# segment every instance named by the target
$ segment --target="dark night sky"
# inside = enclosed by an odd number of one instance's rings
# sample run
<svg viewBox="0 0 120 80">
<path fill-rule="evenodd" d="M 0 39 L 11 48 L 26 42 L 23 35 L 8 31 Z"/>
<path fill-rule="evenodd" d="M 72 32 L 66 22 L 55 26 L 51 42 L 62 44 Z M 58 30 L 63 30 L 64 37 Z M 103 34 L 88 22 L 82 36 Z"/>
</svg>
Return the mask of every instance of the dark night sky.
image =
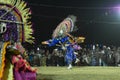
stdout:
<svg viewBox="0 0 120 80">
<path fill-rule="evenodd" d="M 32 11 L 32 19 L 34 31 L 34 35 L 36 39 L 36 43 L 38 44 L 42 43 L 40 42 L 46 40 L 50 39 L 53 31 L 60 22 L 69 15 L 72 14 L 76 16 L 77 16 L 77 20 L 76 27 L 77 25 L 79 30 L 76 33 L 77 36 L 82 36 L 86 37 L 85 43 L 92 44 L 98 43 L 101 44 L 107 44 L 120 45 L 120 14 L 119 16 L 115 8 L 112 7 L 119 5 L 120 4 L 120 0 L 24 0 L 28 3 L 28 7 L 30 7 Z"/>
</svg>

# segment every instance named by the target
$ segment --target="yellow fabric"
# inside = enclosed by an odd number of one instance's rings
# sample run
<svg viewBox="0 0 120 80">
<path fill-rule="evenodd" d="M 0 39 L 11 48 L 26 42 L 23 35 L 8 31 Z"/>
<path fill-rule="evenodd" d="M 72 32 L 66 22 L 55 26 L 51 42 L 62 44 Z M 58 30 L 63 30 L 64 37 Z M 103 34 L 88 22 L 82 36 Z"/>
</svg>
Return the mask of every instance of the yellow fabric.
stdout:
<svg viewBox="0 0 120 80">
<path fill-rule="evenodd" d="M 2 78 L 5 66 L 5 60 L 6 48 L 10 43 L 11 42 L 5 42 L 2 49 L 1 48 L 2 60 L 2 64 L 0 68 L 0 78 Z"/>
<path fill-rule="evenodd" d="M 1 80 L 14 80 L 13 77 L 13 65 L 9 62 L 11 61 L 8 61 L 5 57 L 6 53 L 6 50 L 7 46 L 11 43 L 9 42 L 5 42 L 4 44 L 1 52 L 2 56 L 2 64 L 0 68 L 0 76 Z"/>
<path fill-rule="evenodd" d="M 13 71 L 13 65 L 10 65 L 9 73 L 8 76 L 8 80 L 14 80 Z"/>
<path fill-rule="evenodd" d="M 76 41 L 78 43 L 83 43 L 85 39 L 85 37 L 78 37 Z"/>
<path fill-rule="evenodd" d="M 5 66 L 2 78 L 2 80 L 14 80 L 13 75 L 13 65 L 9 62 L 11 61 L 7 61 Z"/>
</svg>

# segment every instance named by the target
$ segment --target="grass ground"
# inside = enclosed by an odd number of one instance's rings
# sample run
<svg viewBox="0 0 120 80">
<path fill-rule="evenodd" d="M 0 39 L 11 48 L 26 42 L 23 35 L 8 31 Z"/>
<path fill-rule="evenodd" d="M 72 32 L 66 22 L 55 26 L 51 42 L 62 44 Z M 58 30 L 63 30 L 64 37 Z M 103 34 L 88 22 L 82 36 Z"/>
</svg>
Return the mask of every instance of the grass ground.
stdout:
<svg viewBox="0 0 120 80">
<path fill-rule="evenodd" d="M 65 67 L 37 67 L 38 70 L 37 75 L 37 80 L 120 80 L 120 67 L 88 67 L 82 66 L 84 67 L 74 67 L 70 70 L 69 70 Z"/>
</svg>

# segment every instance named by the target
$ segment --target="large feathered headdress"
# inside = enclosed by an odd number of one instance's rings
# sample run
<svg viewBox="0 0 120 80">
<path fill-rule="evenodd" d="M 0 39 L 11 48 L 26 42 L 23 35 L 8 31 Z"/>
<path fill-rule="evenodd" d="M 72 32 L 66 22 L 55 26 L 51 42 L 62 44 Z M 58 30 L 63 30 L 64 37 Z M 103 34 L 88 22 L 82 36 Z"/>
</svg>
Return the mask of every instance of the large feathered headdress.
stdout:
<svg viewBox="0 0 120 80">
<path fill-rule="evenodd" d="M 31 34 L 32 34 L 33 30 L 31 28 L 32 24 L 30 20 L 31 16 L 31 12 L 30 8 L 26 8 L 27 3 L 26 3 L 22 0 L 0 0 L 0 31 L 2 34 L 5 42 L 6 41 L 11 41 L 11 40 L 15 42 L 18 41 L 23 42 L 27 41 L 25 42 L 29 42 L 32 43 L 34 41 L 31 39 L 34 39 Z"/>
<path fill-rule="evenodd" d="M 73 31 L 75 24 L 76 20 L 76 16 L 72 15 L 70 15 L 66 18 L 57 26 L 52 35 L 53 38 L 65 36 L 66 34 L 64 33 L 68 33 Z"/>
</svg>

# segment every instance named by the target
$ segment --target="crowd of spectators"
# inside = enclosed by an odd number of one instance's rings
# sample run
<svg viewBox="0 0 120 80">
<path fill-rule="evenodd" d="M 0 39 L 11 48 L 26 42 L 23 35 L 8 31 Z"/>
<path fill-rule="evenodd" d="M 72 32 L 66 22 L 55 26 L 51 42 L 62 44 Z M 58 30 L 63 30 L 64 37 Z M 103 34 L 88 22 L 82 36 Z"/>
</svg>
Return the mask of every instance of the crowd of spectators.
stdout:
<svg viewBox="0 0 120 80">
<path fill-rule="evenodd" d="M 120 47 L 110 46 L 111 47 L 107 46 L 102 45 L 104 46 L 95 45 L 90 46 L 92 47 L 81 47 L 83 48 L 74 52 L 78 53 L 77 56 L 77 57 L 79 60 L 76 64 L 74 59 L 73 64 L 75 66 L 120 66 Z M 52 49 L 53 50 L 47 49 L 38 48 L 36 51 L 32 50 L 28 52 L 28 59 L 29 63 L 33 66 L 63 66 L 67 65 L 65 61 L 65 52 L 64 50 L 60 50 L 56 48 Z"/>
</svg>

